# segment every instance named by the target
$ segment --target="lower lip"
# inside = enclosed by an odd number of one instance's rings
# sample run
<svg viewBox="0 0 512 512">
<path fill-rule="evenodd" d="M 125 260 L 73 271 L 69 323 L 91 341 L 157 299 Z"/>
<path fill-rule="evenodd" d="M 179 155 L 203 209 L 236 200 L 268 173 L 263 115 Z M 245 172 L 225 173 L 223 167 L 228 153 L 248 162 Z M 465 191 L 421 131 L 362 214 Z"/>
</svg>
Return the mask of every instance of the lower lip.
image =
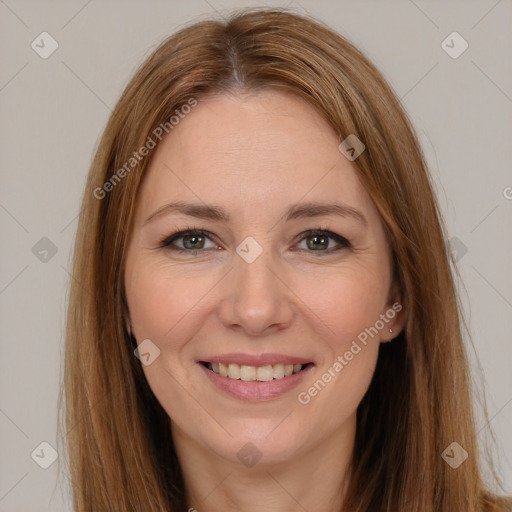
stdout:
<svg viewBox="0 0 512 512">
<path fill-rule="evenodd" d="M 210 370 L 200 363 L 198 365 L 211 382 L 223 391 L 236 398 L 241 400 L 255 402 L 272 400 L 282 395 L 299 384 L 305 376 L 308 373 L 313 369 L 314 365 L 310 363 L 306 368 L 295 374 L 279 379 L 274 379 L 271 381 L 262 382 L 258 381 L 247 381 L 237 380 L 222 376 Z"/>
</svg>

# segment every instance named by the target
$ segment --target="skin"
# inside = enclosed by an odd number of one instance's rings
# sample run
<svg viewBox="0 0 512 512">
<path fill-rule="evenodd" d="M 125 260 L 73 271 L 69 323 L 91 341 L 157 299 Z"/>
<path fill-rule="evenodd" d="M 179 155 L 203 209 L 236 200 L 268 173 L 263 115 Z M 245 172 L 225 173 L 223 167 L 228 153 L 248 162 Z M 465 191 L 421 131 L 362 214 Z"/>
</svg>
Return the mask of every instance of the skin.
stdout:
<svg viewBox="0 0 512 512">
<path fill-rule="evenodd" d="M 139 343 L 148 338 L 160 349 L 160 356 L 143 369 L 151 389 L 168 414 L 185 482 L 189 506 L 203 512 L 232 510 L 255 511 L 295 511 L 301 508 L 323 512 L 340 509 L 356 427 L 356 410 L 371 382 L 380 343 L 396 337 L 404 325 L 405 310 L 397 314 L 307 405 L 299 403 L 297 393 L 308 390 L 361 333 L 400 300 L 391 281 L 391 254 L 379 214 L 356 174 L 356 167 L 337 149 L 340 141 L 332 129 L 308 103 L 288 93 L 267 90 L 249 94 L 217 95 L 204 99 L 158 144 L 137 198 L 134 226 L 127 251 L 125 282 L 132 332 Z M 299 386 L 269 401 L 249 402 L 226 395 L 206 378 L 196 361 L 209 356 L 234 352 L 256 354 L 272 352 L 308 358 L 315 366 Z M 353 217 L 332 215 L 284 221 L 283 216 L 289 205 L 309 201 L 343 203 L 359 210 L 367 220 L 367 227 Z M 232 216 L 228 222 L 198 219 L 177 212 L 159 216 L 144 225 L 145 219 L 163 205 L 176 200 L 220 205 Z M 159 242 L 173 233 L 190 228 L 207 230 L 217 237 L 212 241 L 205 238 L 198 254 L 176 252 L 159 246 Z M 315 250 L 314 236 L 306 232 L 320 227 L 349 239 L 351 247 L 328 253 L 339 245 L 335 239 Z M 253 263 L 247 263 L 235 250 L 247 236 L 253 237 L 264 251 Z M 248 468 L 236 455 L 250 441 L 262 455 L 257 464 Z M 173 244 L 183 249 L 183 237 Z"/>
</svg>

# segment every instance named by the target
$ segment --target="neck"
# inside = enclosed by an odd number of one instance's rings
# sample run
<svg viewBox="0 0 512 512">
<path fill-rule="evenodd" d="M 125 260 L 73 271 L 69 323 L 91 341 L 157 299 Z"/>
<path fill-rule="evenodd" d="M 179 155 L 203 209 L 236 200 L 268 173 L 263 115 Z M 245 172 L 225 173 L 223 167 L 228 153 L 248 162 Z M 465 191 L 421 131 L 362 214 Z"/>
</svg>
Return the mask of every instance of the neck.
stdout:
<svg viewBox="0 0 512 512">
<path fill-rule="evenodd" d="M 229 510 L 237 510 L 245 512 L 259 512 L 263 510 L 285 512 L 295 512 L 302 510 L 321 512 L 341 511 L 348 480 L 348 470 L 352 454 L 355 432 L 355 418 L 346 422 L 342 431 L 333 433 L 330 438 L 322 440 L 322 444 L 307 448 L 299 447 L 288 460 L 265 462 L 265 456 L 251 468 L 238 462 L 227 460 L 191 439 L 187 434 L 173 424 L 173 437 L 184 480 L 189 512 L 217 512 Z"/>
</svg>

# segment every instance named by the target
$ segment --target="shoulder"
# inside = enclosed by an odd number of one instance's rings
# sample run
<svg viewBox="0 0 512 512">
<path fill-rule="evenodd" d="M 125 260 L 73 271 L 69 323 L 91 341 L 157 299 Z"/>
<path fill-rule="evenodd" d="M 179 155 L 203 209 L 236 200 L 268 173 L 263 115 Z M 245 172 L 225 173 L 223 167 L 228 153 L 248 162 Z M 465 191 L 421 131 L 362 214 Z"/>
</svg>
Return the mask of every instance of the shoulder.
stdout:
<svg viewBox="0 0 512 512">
<path fill-rule="evenodd" d="M 512 497 L 502 496 L 493 496 L 492 498 L 486 497 L 486 498 L 481 509 L 482 512 L 512 512 Z"/>
</svg>

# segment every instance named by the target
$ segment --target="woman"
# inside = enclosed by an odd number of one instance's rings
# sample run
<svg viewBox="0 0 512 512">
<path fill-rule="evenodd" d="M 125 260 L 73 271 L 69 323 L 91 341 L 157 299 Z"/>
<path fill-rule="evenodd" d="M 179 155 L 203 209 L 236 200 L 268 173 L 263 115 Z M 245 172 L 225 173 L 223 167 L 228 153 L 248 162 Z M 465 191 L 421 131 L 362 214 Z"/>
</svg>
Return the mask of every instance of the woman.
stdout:
<svg viewBox="0 0 512 512">
<path fill-rule="evenodd" d="M 137 72 L 114 109 L 90 170 L 77 234 L 67 328 L 65 389 L 67 435 L 75 510 L 156 511 L 279 510 L 425 512 L 508 510 L 509 503 L 487 491 L 482 481 L 458 302 L 445 244 L 445 232 L 421 149 L 407 118 L 389 86 L 368 59 L 343 38 L 316 21 L 280 10 L 259 9 L 235 13 L 228 22 L 204 21 L 181 30 L 158 47 Z"/>
</svg>

